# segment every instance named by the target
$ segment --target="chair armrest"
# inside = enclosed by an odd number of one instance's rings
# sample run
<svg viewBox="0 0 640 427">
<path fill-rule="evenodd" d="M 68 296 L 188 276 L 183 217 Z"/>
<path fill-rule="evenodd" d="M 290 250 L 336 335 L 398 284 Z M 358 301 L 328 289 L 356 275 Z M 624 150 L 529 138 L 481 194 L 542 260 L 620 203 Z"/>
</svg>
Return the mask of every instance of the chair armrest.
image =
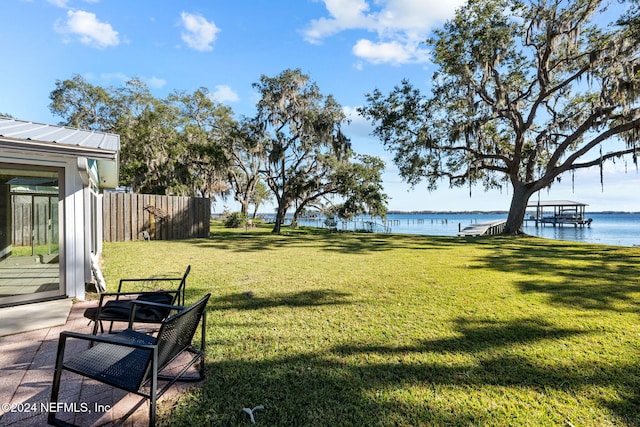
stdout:
<svg viewBox="0 0 640 427">
<path fill-rule="evenodd" d="M 166 281 L 175 282 L 179 282 L 183 280 L 183 277 L 168 277 L 166 278 L 128 278 L 120 279 L 118 287 L 118 292 L 122 292 L 122 287 L 125 283 L 130 282 L 168 282 Z"/>
<path fill-rule="evenodd" d="M 116 301 L 121 296 L 138 296 L 147 294 L 152 295 L 159 292 L 170 294 L 176 294 L 180 291 L 176 290 L 162 290 L 160 291 L 140 291 L 118 292 L 109 292 L 101 293 L 100 296 L 99 307 L 102 307 L 104 299 L 107 297 L 115 297 Z"/>
<path fill-rule="evenodd" d="M 165 308 L 179 310 L 183 310 L 186 306 L 182 306 L 167 304 L 158 303 L 150 301 L 138 300 L 131 300 L 131 304 L 134 306 L 141 305 L 151 306 L 161 308 Z"/>
<path fill-rule="evenodd" d="M 102 293 L 99 295 L 104 296 L 124 296 L 133 295 L 154 294 L 159 292 L 166 293 L 177 293 L 180 291 L 176 290 L 155 290 L 153 291 L 145 290 L 143 291 L 137 291 L 115 292 L 108 292 Z"/>
<path fill-rule="evenodd" d="M 69 338 L 84 340 L 93 342 L 104 343 L 129 347 L 152 350 L 157 344 L 146 344 L 138 343 L 120 338 L 116 336 L 100 336 L 69 331 L 64 331 L 60 333 L 60 343 L 64 348 L 64 343 L 68 337 Z"/>
</svg>

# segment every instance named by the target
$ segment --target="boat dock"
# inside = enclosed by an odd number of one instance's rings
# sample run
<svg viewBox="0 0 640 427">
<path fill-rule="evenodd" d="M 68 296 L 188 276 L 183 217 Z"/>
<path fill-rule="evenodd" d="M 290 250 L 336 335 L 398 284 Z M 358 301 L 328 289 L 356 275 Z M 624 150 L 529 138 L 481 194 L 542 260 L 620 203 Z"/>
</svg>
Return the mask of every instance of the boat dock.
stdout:
<svg viewBox="0 0 640 427">
<path fill-rule="evenodd" d="M 546 201 L 528 205 L 527 207 L 536 209 L 535 214 L 531 214 L 525 217 L 525 221 L 530 222 L 534 222 L 536 226 L 549 224 L 554 227 L 558 226 L 571 225 L 575 227 L 579 227 L 590 226 L 593 220 L 585 217 L 585 210 L 586 204 L 567 200 L 560 200 L 556 201 Z"/>
<path fill-rule="evenodd" d="M 486 235 L 496 235 L 501 234 L 504 229 L 507 220 L 497 220 L 492 222 L 479 223 L 473 224 L 464 228 L 457 233 L 458 236 L 468 237 Z"/>
</svg>

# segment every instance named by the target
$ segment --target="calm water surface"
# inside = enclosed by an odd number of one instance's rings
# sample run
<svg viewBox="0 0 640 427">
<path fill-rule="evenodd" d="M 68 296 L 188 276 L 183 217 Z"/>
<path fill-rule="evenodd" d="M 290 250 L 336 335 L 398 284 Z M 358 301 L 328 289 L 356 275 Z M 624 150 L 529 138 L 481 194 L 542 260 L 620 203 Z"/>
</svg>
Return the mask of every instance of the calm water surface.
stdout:
<svg viewBox="0 0 640 427">
<path fill-rule="evenodd" d="M 586 212 L 585 217 L 594 219 L 589 227 L 575 227 L 571 225 L 554 227 L 551 225 L 537 226 L 532 222 L 525 223 L 524 232 L 528 234 L 548 239 L 562 240 L 622 246 L 631 246 L 640 245 L 640 213 L 590 213 Z M 387 216 L 386 226 L 378 218 L 372 231 L 381 232 L 446 236 L 455 236 L 459 230 L 473 223 L 479 223 L 502 219 L 506 219 L 506 214 L 477 213 L 473 214 L 452 213 L 422 214 L 394 213 Z M 344 229 L 362 229 L 369 226 L 368 222 L 373 220 L 367 217 L 359 217 L 355 222 L 339 223 L 337 228 Z M 324 226 L 322 219 L 321 220 L 301 221 L 300 225 Z"/>
</svg>

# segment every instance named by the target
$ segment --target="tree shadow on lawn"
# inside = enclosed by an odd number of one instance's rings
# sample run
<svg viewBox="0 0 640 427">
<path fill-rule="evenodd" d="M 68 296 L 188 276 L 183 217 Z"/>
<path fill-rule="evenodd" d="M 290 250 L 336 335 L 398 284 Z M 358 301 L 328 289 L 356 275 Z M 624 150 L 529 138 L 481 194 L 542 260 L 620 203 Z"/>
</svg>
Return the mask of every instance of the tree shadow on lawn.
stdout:
<svg viewBox="0 0 640 427">
<path fill-rule="evenodd" d="M 638 425 L 640 408 L 638 392 L 640 384 L 635 366 L 599 366 L 596 362 L 576 366 L 556 365 L 531 357 L 518 356 L 508 348 L 525 343 L 560 339 L 585 333 L 579 331 L 555 328 L 543 320 L 528 318 L 506 322 L 457 320 L 461 337 L 420 341 L 416 346 L 347 345 L 334 346 L 326 351 L 292 355 L 278 359 L 225 360 L 207 363 L 209 379 L 203 387 L 194 391 L 191 398 L 182 400 L 164 419 L 173 425 L 180 425 L 187 420 L 204 420 L 211 425 L 249 425 L 249 417 L 241 408 L 264 405 L 264 410 L 255 410 L 257 424 L 275 426 L 388 425 L 456 425 L 529 424 L 534 423 L 563 424 L 575 414 L 557 414 L 552 395 L 548 402 L 540 396 L 557 392 L 571 395 L 571 389 L 584 394 L 584 388 L 615 387 L 620 398 L 616 401 L 598 400 L 597 391 L 578 399 L 573 405 L 580 405 L 580 399 L 593 399 L 592 405 L 604 405 L 628 425 Z M 487 408 L 496 386 L 532 390 L 530 401 L 520 402 L 506 390 L 505 407 Z M 452 363 L 438 358 L 442 353 L 474 356 L 475 363 L 464 362 Z M 530 407 L 537 407 L 543 419 L 529 420 L 528 416 Z M 483 351 L 502 348 L 506 351 Z M 411 395 L 420 391 L 421 397 Z"/>
<path fill-rule="evenodd" d="M 205 248 L 212 248 L 228 250 L 239 252 L 258 252 L 283 247 L 318 248 L 322 250 L 349 254 L 388 251 L 399 249 L 417 249 L 421 250 L 448 247 L 454 244 L 465 244 L 466 242 L 458 238 L 438 236 L 388 234 L 378 233 L 338 232 L 333 233 L 320 229 L 310 229 L 303 232 L 284 233 L 276 235 L 262 231 L 258 232 L 239 233 L 234 231 L 224 232 L 217 231 L 212 232 L 208 240 L 197 239 L 192 242 Z"/>
<path fill-rule="evenodd" d="M 516 284 L 522 292 L 546 295 L 550 303 L 586 309 L 607 310 L 621 312 L 637 312 L 640 306 L 637 296 L 640 291 L 640 251 L 630 248 L 619 248 L 606 246 L 584 245 L 563 242 L 551 243 L 534 238 L 513 239 L 513 244 L 505 243 L 502 239 L 498 245 L 487 239 L 478 242 L 490 248 L 486 256 L 479 259 L 476 268 L 487 268 L 508 273 L 521 273 L 532 278 L 521 280 Z"/>
<path fill-rule="evenodd" d="M 471 353 L 523 344 L 545 340 L 555 340 L 573 336 L 587 334 L 584 330 L 578 329 L 558 328 L 543 319 L 531 318 L 514 319 L 507 321 L 499 321 L 491 319 L 479 319 L 459 318 L 455 320 L 456 330 L 463 336 L 433 340 L 423 340 L 412 346 L 376 346 L 368 347 L 358 346 L 352 347 L 348 346 L 336 348 L 337 351 L 349 353 L 358 352 L 373 352 L 381 354 L 390 353 L 417 352 L 454 353 L 458 352 Z"/>
<path fill-rule="evenodd" d="M 284 306 L 293 307 L 304 307 L 330 305 L 341 305 L 354 303 L 347 299 L 352 294 L 327 290 L 313 290 L 297 292 L 285 293 L 267 297 L 257 296 L 251 292 L 235 293 L 213 298 L 210 298 L 208 305 L 211 309 L 218 310 L 228 309 L 249 310 L 254 310 Z"/>
</svg>

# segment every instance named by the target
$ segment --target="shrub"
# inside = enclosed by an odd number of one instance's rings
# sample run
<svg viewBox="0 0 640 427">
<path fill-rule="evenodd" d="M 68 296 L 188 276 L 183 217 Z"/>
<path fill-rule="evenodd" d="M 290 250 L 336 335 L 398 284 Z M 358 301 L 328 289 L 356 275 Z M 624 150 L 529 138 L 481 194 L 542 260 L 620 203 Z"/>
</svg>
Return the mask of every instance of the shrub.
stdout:
<svg viewBox="0 0 640 427">
<path fill-rule="evenodd" d="M 228 213 L 225 218 L 224 222 L 224 226 L 228 228 L 238 228 L 245 225 L 247 220 L 246 215 L 240 212 L 234 212 L 232 213 Z"/>
</svg>

